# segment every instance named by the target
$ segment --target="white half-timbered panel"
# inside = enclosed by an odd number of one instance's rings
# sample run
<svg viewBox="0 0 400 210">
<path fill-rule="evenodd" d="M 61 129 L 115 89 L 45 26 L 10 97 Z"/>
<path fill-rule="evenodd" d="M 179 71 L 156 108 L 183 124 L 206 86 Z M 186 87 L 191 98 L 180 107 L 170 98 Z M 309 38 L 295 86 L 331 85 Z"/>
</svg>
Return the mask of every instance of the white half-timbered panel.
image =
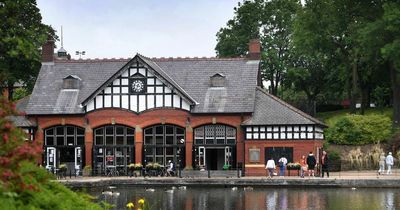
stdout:
<svg viewBox="0 0 400 210">
<path fill-rule="evenodd" d="M 91 101 L 85 107 L 87 112 L 104 108 L 118 108 L 130 110 L 137 113 L 154 108 L 177 108 L 190 111 L 190 103 L 176 93 L 170 85 L 163 83 L 163 79 L 158 77 L 149 69 L 137 62 L 137 63 L 131 66 L 105 88 Z M 133 82 L 139 78 L 143 83 L 139 84 L 135 83 L 139 89 L 133 89 Z M 142 90 L 139 92 L 136 90 Z"/>
</svg>

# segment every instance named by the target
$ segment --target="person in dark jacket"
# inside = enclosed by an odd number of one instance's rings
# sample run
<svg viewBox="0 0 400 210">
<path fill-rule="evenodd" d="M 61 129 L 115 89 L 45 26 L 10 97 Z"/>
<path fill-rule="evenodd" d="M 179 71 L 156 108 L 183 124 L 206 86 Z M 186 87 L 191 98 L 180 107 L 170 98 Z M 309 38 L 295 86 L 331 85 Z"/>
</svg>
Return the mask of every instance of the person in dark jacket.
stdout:
<svg viewBox="0 0 400 210">
<path fill-rule="evenodd" d="M 310 175 L 314 176 L 314 171 L 316 163 L 316 159 L 311 151 L 308 156 L 306 161 L 308 166 L 308 173 L 309 177 Z"/>
<path fill-rule="evenodd" d="M 329 159 L 326 151 L 323 151 L 322 158 L 321 157 L 322 173 L 322 177 L 324 177 L 325 172 L 326 172 L 328 179 L 329 177 Z"/>
</svg>

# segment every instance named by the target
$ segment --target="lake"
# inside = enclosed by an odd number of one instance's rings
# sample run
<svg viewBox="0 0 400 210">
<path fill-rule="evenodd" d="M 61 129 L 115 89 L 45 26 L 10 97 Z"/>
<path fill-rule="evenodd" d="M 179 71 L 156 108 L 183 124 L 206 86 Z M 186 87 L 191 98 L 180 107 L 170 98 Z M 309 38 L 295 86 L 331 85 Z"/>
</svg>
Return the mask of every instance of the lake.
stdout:
<svg viewBox="0 0 400 210">
<path fill-rule="evenodd" d="M 113 189 L 105 188 L 95 188 L 85 189 L 86 192 L 98 198 L 98 201 L 106 201 L 117 206 L 113 209 L 126 209 L 126 203 L 131 202 L 136 204 L 139 199 L 143 198 L 151 205 L 152 209 L 173 210 L 201 210 L 206 209 L 229 210 L 247 210 L 270 209 L 351 209 L 353 210 L 358 209 L 362 210 L 373 209 L 400 209 L 400 189 L 368 188 L 353 189 L 349 188 L 272 188 L 260 187 L 249 188 L 239 187 L 235 188 L 229 187 L 225 188 L 221 187 L 191 187 L 189 186 L 184 189 L 178 188 L 174 189 L 170 186 L 166 187 L 152 187 L 154 193 L 142 187 L 117 187 Z M 113 195 L 101 192 L 103 191 L 114 191 Z M 118 197 L 115 192 L 120 192 Z"/>
</svg>

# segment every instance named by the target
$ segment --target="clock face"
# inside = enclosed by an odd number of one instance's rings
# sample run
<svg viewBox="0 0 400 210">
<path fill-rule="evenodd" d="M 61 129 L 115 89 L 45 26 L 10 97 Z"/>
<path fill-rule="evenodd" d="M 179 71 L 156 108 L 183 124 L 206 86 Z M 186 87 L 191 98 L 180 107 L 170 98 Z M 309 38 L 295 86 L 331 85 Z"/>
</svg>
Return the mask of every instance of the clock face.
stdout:
<svg viewBox="0 0 400 210">
<path fill-rule="evenodd" d="M 133 80 L 131 83 L 131 90 L 135 93 L 139 93 L 144 91 L 145 85 L 143 81 L 138 79 L 137 80 Z"/>
</svg>

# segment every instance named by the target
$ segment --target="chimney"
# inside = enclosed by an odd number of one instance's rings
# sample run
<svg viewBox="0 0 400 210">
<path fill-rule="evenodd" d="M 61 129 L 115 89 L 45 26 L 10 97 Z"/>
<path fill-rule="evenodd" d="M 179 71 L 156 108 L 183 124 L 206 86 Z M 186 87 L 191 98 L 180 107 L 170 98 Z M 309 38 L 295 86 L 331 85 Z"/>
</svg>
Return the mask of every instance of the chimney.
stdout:
<svg viewBox="0 0 400 210">
<path fill-rule="evenodd" d="M 54 52 L 55 42 L 53 38 L 49 35 L 47 41 L 43 44 L 42 49 L 42 62 L 53 62 L 54 60 Z"/>
<path fill-rule="evenodd" d="M 261 47 L 260 40 L 258 39 L 251 39 L 249 43 L 249 49 L 248 53 L 247 58 L 251 60 L 260 60 L 261 58 Z"/>
</svg>

